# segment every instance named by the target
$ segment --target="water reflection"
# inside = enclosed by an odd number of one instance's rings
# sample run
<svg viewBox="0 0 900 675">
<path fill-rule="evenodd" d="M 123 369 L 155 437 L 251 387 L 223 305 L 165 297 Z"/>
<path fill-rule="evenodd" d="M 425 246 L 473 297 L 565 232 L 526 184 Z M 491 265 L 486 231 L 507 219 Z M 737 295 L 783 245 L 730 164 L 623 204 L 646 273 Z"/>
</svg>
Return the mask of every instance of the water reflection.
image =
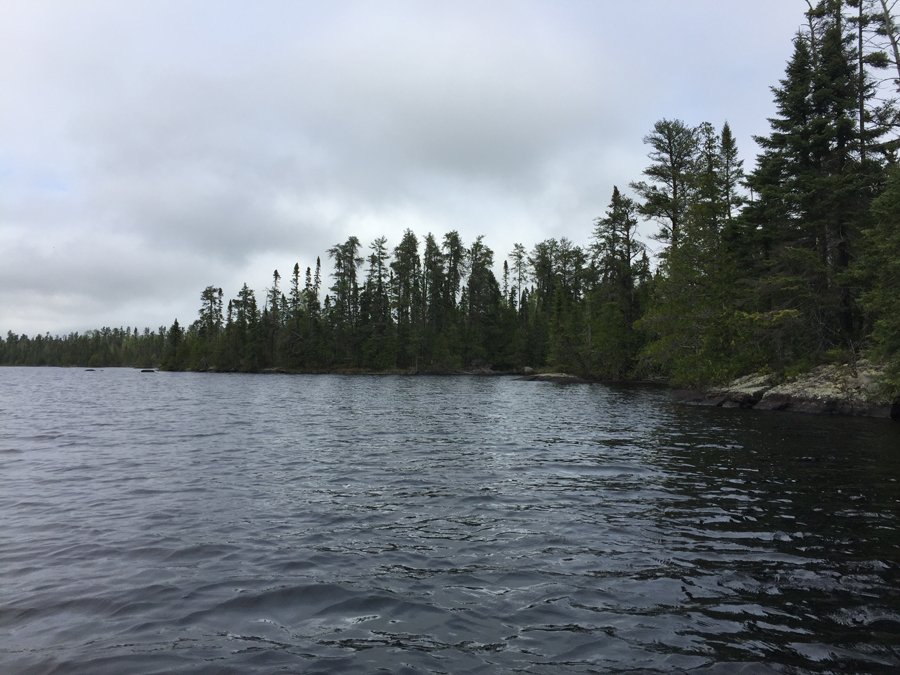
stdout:
<svg viewBox="0 0 900 675">
<path fill-rule="evenodd" d="M 14 672 L 104 673 L 211 672 L 491 672 L 889 673 L 898 669 L 900 426 L 887 422 L 685 407 L 660 388 L 523 383 L 504 378 L 273 376 L 166 374 L 143 378 L 135 372 L 2 369 L 0 373 L 0 519 L 0 579 L 0 662 Z"/>
<path fill-rule="evenodd" d="M 702 409 L 680 409 L 681 424 L 659 435 L 660 459 L 671 472 L 664 484 L 680 498 L 667 505 L 658 525 L 678 538 L 671 546 L 678 559 L 693 566 L 684 579 L 691 606 L 705 615 L 707 630 L 696 631 L 723 655 L 744 653 L 741 660 L 757 658 L 787 666 L 842 672 L 888 672 L 897 664 L 897 630 L 900 626 L 897 562 L 898 460 L 896 428 L 885 422 Z M 723 640 L 724 626 L 733 626 L 731 637 Z"/>
</svg>

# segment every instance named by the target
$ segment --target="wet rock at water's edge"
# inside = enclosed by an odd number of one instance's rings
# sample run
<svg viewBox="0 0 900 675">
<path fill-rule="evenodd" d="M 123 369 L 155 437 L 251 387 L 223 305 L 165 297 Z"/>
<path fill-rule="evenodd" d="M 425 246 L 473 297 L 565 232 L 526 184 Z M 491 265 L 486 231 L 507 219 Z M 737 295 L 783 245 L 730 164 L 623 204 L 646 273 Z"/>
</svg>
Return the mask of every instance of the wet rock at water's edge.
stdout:
<svg viewBox="0 0 900 675">
<path fill-rule="evenodd" d="M 886 398 L 880 388 L 881 368 L 863 359 L 853 364 L 819 366 L 806 373 L 787 379 L 780 379 L 773 374 L 757 374 L 740 378 L 723 387 L 712 387 L 704 390 L 678 392 L 685 401 L 703 405 L 752 408 L 760 410 L 788 410 L 797 412 L 890 418 L 900 418 L 900 402 Z"/>
</svg>

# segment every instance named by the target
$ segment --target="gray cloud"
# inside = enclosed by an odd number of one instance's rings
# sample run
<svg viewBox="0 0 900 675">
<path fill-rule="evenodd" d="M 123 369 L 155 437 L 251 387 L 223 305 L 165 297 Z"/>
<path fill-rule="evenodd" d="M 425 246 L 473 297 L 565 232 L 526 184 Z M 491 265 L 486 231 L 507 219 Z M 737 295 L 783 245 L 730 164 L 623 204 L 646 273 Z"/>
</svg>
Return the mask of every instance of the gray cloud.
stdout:
<svg viewBox="0 0 900 675">
<path fill-rule="evenodd" d="M 637 179 L 646 162 L 641 138 L 660 117 L 680 117 L 691 123 L 731 121 L 749 164 L 754 150 L 749 135 L 763 133 L 772 108 L 769 87 L 781 77 L 792 35 L 802 18 L 803 2 L 725 0 L 671 2 L 639 0 L 626 3 L 472 2 L 436 3 L 402 2 L 267 3 L 260 7 L 238 2 L 48 3 L 6 4 L 0 30 L 0 285 L 0 331 L 63 332 L 107 325 L 156 325 L 193 319 L 201 288 L 215 283 L 232 296 L 244 280 L 261 292 L 276 266 L 285 275 L 295 262 L 311 266 L 327 247 L 353 233 L 366 243 L 384 233 L 394 245 L 407 226 L 421 235 L 458 229 L 467 241 L 483 232 L 501 260 L 517 240 L 529 245 L 548 236 L 567 236 L 586 244 L 593 218 L 603 212 L 613 187 Z"/>
</svg>

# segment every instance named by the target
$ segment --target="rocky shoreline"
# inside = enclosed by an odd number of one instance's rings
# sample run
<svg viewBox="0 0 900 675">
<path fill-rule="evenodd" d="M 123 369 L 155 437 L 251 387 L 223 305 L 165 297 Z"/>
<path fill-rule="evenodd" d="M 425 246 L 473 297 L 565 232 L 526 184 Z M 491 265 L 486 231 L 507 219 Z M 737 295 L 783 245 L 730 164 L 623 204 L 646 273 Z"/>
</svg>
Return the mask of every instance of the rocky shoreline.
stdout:
<svg viewBox="0 0 900 675">
<path fill-rule="evenodd" d="M 774 374 L 756 374 L 737 379 L 725 386 L 678 392 L 682 399 L 694 404 L 731 408 L 752 408 L 758 410 L 784 410 L 798 412 L 900 419 L 900 400 L 891 400 L 884 395 L 880 386 L 881 368 L 864 360 L 852 364 L 819 366 L 806 373 L 790 378 L 780 377 Z"/>
</svg>

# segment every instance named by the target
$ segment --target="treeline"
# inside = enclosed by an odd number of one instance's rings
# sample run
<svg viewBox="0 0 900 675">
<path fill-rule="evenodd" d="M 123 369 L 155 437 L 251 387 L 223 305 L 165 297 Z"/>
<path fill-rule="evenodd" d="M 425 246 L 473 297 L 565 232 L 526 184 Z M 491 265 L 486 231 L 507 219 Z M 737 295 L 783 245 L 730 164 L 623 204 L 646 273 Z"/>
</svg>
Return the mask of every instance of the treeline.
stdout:
<svg viewBox="0 0 900 675">
<path fill-rule="evenodd" d="M 162 327 L 158 333 L 147 328 L 140 334 L 137 328 L 105 328 L 81 333 L 72 333 L 64 336 L 36 335 L 32 338 L 8 331 L 5 341 L 0 337 L 0 365 L 37 366 L 83 366 L 87 367 L 156 366 L 160 364 L 166 348 L 166 330 Z"/>
<path fill-rule="evenodd" d="M 664 377 L 684 385 L 720 381 L 757 370 L 797 371 L 825 361 L 852 360 L 862 354 L 887 362 L 895 393 L 900 395 L 900 170 L 897 165 L 898 111 L 894 101 L 879 98 L 887 89 L 900 90 L 899 31 L 884 2 L 868 0 L 823 0 L 807 14 L 808 23 L 794 38 L 794 53 L 774 94 L 777 111 L 768 136 L 755 138 L 763 150 L 752 172 L 745 175 L 730 128 L 662 119 L 645 138 L 651 160 L 641 180 L 629 184 L 633 199 L 614 188 L 604 215 L 596 220 L 588 245 L 580 247 L 566 238 L 516 246 L 503 260 L 500 279 L 494 274 L 495 254 L 480 237 L 467 245 L 456 232 L 420 237 L 408 230 L 392 250 L 383 236 L 365 246 L 354 236 L 326 251 L 331 269 L 325 281 L 320 260 L 304 272 L 296 264 L 286 280 L 277 271 L 261 299 L 246 285 L 226 305 L 222 289 L 210 285 L 202 292 L 199 318 L 185 328 L 177 322 L 156 332 L 109 329 L 64 337 L 8 335 L 0 344 L 0 363 L 33 365 L 156 365 L 170 369 L 255 371 L 274 367 L 308 372 L 351 369 L 450 372 L 461 369 L 511 370 L 548 367 L 602 379 Z M 658 266 L 652 271 L 645 244 L 636 235 L 639 219 L 657 222 Z"/>
<path fill-rule="evenodd" d="M 597 349 L 606 342 L 633 355 L 638 345 L 624 345 L 618 334 L 630 328 L 652 283 L 646 248 L 634 238 L 633 204 L 616 194 L 617 205 L 608 218 L 598 221 L 596 244 L 586 251 L 565 239 L 543 241 L 529 252 L 519 244 L 504 265 L 500 282 L 493 273 L 494 254 L 480 236 L 467 247 L 455 231 L 440 240 L 429 234 L 422 241 L 409 230 L 391 252 L 384 237 L 374 240 L 364 259 L 362 246 L 355 236 L 327 251 L 333 267 L 329 289 L 323 289 L 321 263 L 302 274 L 297 264 L 286 284 L 277 270 L 262 302 L 246 284 L 226 306 L 222 289 L 211 286 L 202 291 L 199 318 L 186 328 L 176 320 L 171 327 L 140 333 L 135 329 L 107 329 L 62 337 L 38 336 L 32 339 L 10 333 L 0 347 L 3 363 L 26 365 L 156 365 L 168 369 L 247 371 L 277 368 L 305 371 L 362 370 L 415 370 L 451 372 L 466 368 L 512 370 L 551 364 L 588 374 L 609 367 L 609 377 L 622 378 L 631 371 L 630 355 Z M 597 306 L 595 320 L 584 315 L 585 308 Z"/>
</svg>

